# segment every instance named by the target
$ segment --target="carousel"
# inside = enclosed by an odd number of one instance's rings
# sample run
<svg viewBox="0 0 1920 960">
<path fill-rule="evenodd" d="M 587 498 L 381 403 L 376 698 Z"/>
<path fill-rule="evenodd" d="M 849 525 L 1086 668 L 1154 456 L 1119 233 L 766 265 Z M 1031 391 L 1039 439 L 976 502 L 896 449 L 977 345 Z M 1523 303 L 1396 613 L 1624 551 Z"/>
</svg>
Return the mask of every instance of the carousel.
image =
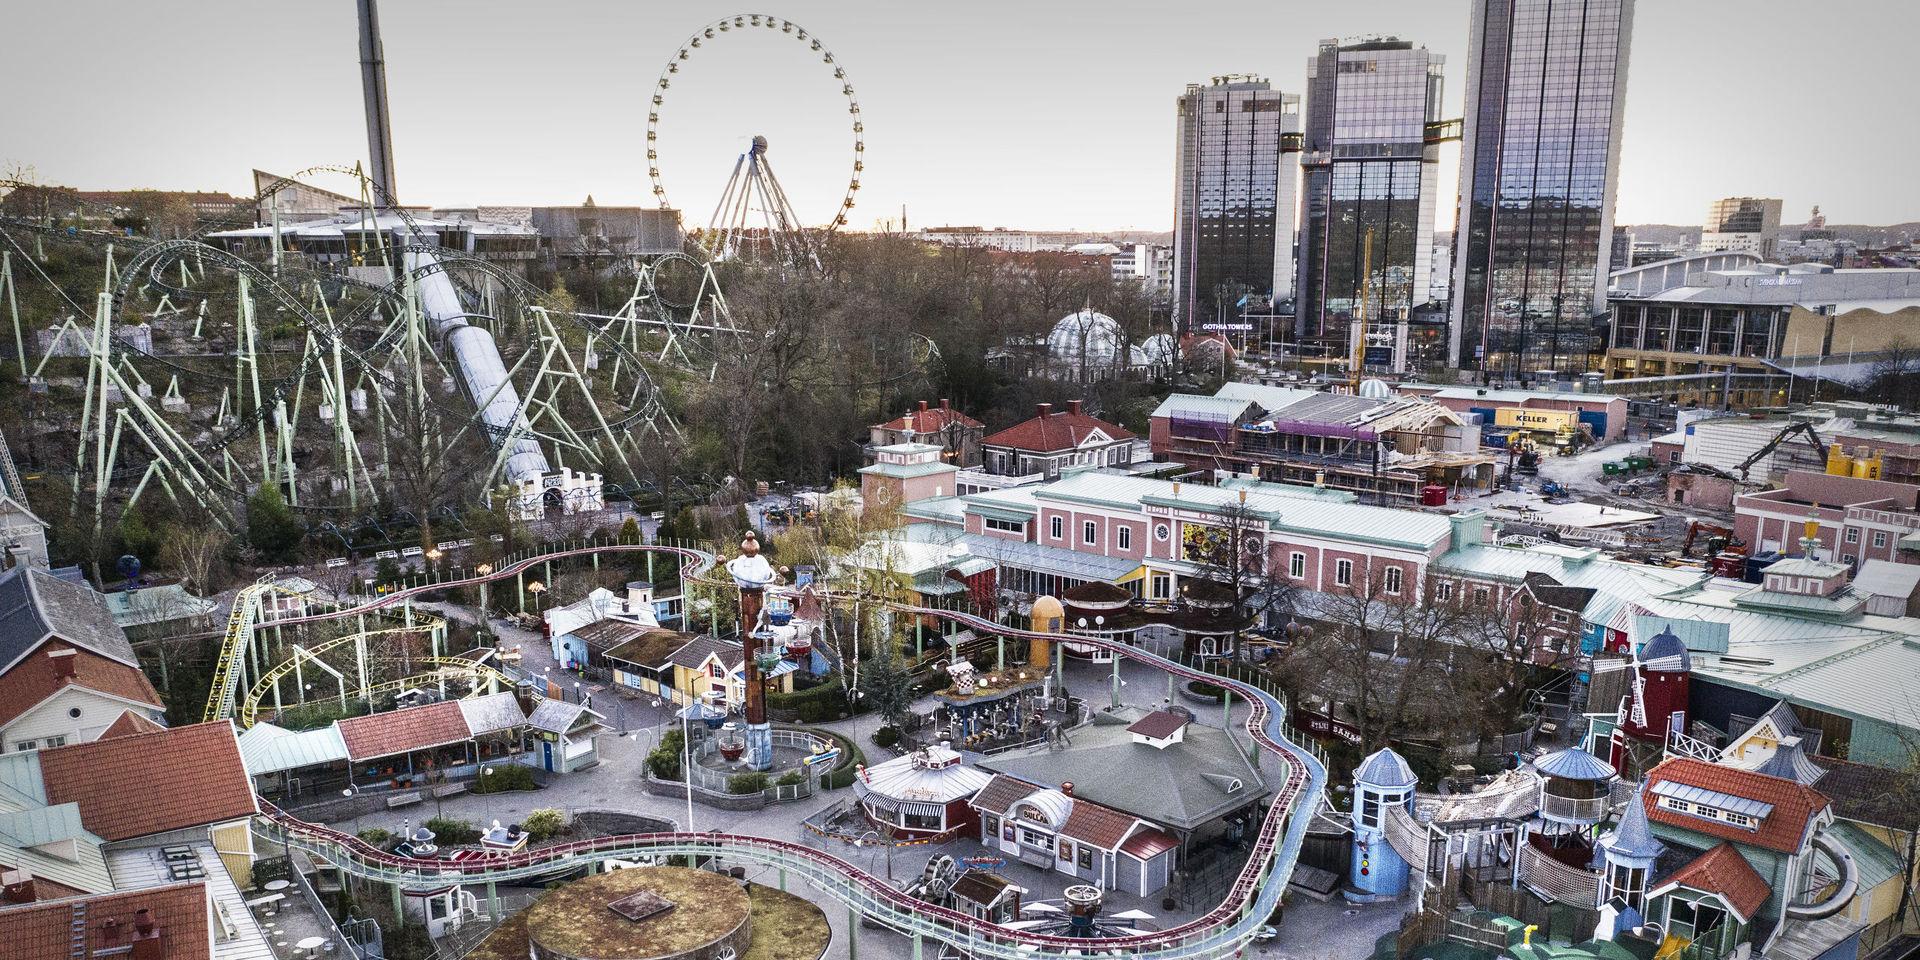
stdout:
<svg viewBox="0 0 1920 960">
<path fill-rule="evenodd" d="M 924 839 L 945 836 L 955 831 L 977 829 L 978 817 L 968 801 L 993 778 L 990 773 L 965 765 L 960 754 L 944 741 L 870 767 L 860 766 L 853 788 L 866 818 L 877 827 L 885 827 L 898 839 Z"/>
<path fill-rule="evenodd" d="M 951 679 L 950 686 L 932 695 L 937 703 L 930 716 L 932 738 L 972 751 L 1033 742 L 1049 736 L 1061 726 L 1060 720 L 1048 715 L 1055 709 L 1067 709 L 1066 698 L 1055 687 L 1055 678 L 1043 667 L 1028 666 L 983 673 L 962 658 L 945 668 Z"/>
<path fill-rule="evenodd" d="M 1137 598 L 1127 589 L 1111 583 L 1092 581 L 1068 589 L 1060 597 L 1064 608 L 1066 634 L 1090 637 L 1136 645 L 1139 631 L 1154 621 L 1150 615 L 1136 606 Z M 1065 652 L 1069 655 L 1096 663 L 1111 663 L 1116 655 L 1111 649 L 1091 644 L 1077 643 L 1070 639 L 1062 642 Z"/>
</svg>

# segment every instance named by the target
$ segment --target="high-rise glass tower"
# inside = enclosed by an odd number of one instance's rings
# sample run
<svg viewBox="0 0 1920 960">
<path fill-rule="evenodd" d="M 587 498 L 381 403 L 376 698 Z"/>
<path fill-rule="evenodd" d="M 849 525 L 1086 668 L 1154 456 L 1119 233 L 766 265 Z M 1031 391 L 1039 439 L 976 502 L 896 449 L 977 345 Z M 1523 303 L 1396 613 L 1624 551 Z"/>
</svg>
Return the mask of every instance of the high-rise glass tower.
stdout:
<svg viewBox="0 0 1920 960">
<path fill-rule="evenodd" d="M 1586 365 L 1592 318 L 1605 312 L 1622 116 L 1634 0 L 1473 0 L 1449 353 L 1452 364 L 1502 375 Z"/>
<path fill-rule="evenodd" d="M 1190 84 L 1178 101 L 1178 119 L 1173 291 L 1176 314 L 1184 328 L 1197 329 L 1232 316 L 1243 298 L 1283 300 L 1292 296 L 1293 254 L 1298 186 L 1298 153 L 1282 151 L 1284 135 L 1300 132 L 1300 96 L 1273 90 L 1267 81 L 1247 76 L 1221 76 L 1206 85 Z"/>
<path fill-rule="evenodd" d="M 1335 356 L 1346 356 L 1351 322 L 1359 317 L 1369 324 L 1400 321 L 1427 298 L 1431 275 L 1438 147 L 1425 144 L 1427 123 L 1440 119 L 1443 57 L 1392 38 L 1346 44 L 1326 39 L 1309 63 L 1302 159 L 1305 203 L 1301 234 L 1296 325 L 1303 338 L 1324 344 Z"/>
</svg>

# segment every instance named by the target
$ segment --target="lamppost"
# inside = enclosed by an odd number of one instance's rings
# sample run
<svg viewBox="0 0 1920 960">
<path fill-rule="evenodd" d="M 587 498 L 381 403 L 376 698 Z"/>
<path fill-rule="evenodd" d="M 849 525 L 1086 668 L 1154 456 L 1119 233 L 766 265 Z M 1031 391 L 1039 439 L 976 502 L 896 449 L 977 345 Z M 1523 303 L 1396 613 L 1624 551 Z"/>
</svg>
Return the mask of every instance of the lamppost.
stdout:
<svg viewBox="0 0 1920 960">
<path fill-rule="evenodd" d="M 535 600 L 535 611 L 537 615 L 542 612 L 541 595 L 549 589 L 540 581 L 536 580 L 528 583 L 526 589 L 528 593 L 532 594 Z"/>
<path fill-rule="evenodd" d="M 488 596 L 488 582 L 486 578 L 493 572 L 493 566 L 484 562 L 475 567 L 475 573 L 480 579 L 479 631 L 484 636 L 491 635 Z"/>
<path fill-rule="evenodd" d="M 691 758 L 689 718 L 691 712 L 698 704 L 699 700 L 692 700 L 680 713 L 683 737 L 682 744 L 682 777 L 685 790 L 686 814 L 686 832 L 690 833 L 697 832 L 694 823 L 694 809 L 691 778 Z"/>
<path fill-rule="evenodd" d="M 424 555 L 427 565 L 427 575 L 429 583 L 437 582 L 437 572 L 435 568 L 438 562 L 444 555 L 438 546 L 427 550 Z"/>
</svg>

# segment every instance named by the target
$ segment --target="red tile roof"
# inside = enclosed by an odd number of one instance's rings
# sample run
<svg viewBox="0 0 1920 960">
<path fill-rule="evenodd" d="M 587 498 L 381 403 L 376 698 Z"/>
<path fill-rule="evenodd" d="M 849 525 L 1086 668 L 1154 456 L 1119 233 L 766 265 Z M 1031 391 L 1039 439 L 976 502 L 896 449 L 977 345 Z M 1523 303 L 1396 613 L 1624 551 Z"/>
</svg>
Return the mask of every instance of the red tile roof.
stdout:
<svg viewBox="0 0 1920 960">
<path fill-rule="evenodd" d="M 1131 440 L 1135 435 L 1118 426 L 1087 415 L 1070 411 L 1052 411 L 983 438 L 983 444 L 1036 452 L 1052 452 L 1078 448 L 1096 429 L 1114 440 Z"/>
<path fill-rule="evenodd" d="M 1181 729 L 1189 722 L 1187 717 L 1165 710 L 1157 710 L 1142 717 L 1127 728 L 1128 732 L 1152 739 L 1165 740 Z"/>
<path fill-rule="evenodd" d="M 1164 852 L 1177 848 L 1178 840 L 1171 835 L 1158 829 L 1148 828 L 1140 831 L 1127 839 L 1120 850 L 1141 860 L 1149 860 Z"/>
<path fill-rule="evenodd" d="M 133 710 L 126 710 L 97 739 L 105 739 L 156 732 L 166 729 L 163 725 L 156 723 L 145 716 Z"/>
<path fill-rule="evenodd" d="M 158 693 L 140 669 L 55 638 L 45 642 L 0 677 L 0 724 L 9 723 L 48 698 L 71 685 L 158 707 L 164 706 Z M 74 651 L 69 657 L 53 657 L 52 651 Z M 71 666 L 71 676 L 63 672 L 66 666 Z M 60 664 L 61 659 L 71 661 L 68 665 Z"/>
<path fill-rule="evenodd" d="M 108 841 L 119 841 L 188 827 L 210 825 L 247 817 L 258 812 L 253 791 L 231 723 L 223 720 L 141 734 L 117 737 L 41 751 L 38 759 L 48 804 L 77 803 L 85 828 Z"/>
<path fill-rule="evenodd" d="M 1116 850 L 1136 822 L 1136 818 L 1080 798 L 1074 798 L 1070 813 L 1060 831 L 1061 835 L 1107 850 Z"/>
<path fill-rule="evenodd" d="M 1731 844 L 1724 842 L 1696 858 L 1659 883 L 1656 889 L 1674 885 L 1722 896 L 1740 917 L 1743 922 L 1750 921 L 1772 892 L 1769 884 Z"/>
<path fill-rule="evenodd" d="M 1014 803 L 1032 794 L 1040 788 L 1009 776 L 996 774 L 992 780 L 975 795 L 969 803 L 977 809 L 1004 816 Z"/>
<path fill-rule="evenodd" d="M 1827 797 L 1816 790 L 1790 780 L 1684 757 L 1676 757 L 1657 765 L 1646 776 L 1645 800 L 1648 817 L 1655 823 L 1790 854 L 1800 852 L 1813 818 L 1830 805 Z M 1773 807 L 1754 830 L 1667 809 L 1660 805 L 1652 787 L 1663 782 L 1673 782 L 1768 804 Z"/>
<path fill-rule="evenodd" d="M 350 759 L 357 761 L 390 756 L 466 740 L 472 735 L 459 704 L 449 701 L 341 720 L 336 722 Z"/>
<path fill-rule="evenodd" d="M 891 431 L 911 431 L 915 433 L 932 433 L 944 430 L 951 424 L 975 428 L 982 426 L 981 422 L 958 410 L 947 407 L 931 407 L 912 411 L 904 415 L 879 425 L 883 429 Z"/>
<path fill-rule="evenodd" d="M 124 957 L 134 935 L 138 910 L 147 910 L 163 945 L 163 960 L 211 960 L 209 910 L 204 884 L 195 882 L 0 908 L 0 943 L 6 943 L 8 960 L 91 960 L 102 955 Z M 73 927 L 76 922 L 83 924 L 87 934 L 84 954 L 73 952 Z"/>
</svg>

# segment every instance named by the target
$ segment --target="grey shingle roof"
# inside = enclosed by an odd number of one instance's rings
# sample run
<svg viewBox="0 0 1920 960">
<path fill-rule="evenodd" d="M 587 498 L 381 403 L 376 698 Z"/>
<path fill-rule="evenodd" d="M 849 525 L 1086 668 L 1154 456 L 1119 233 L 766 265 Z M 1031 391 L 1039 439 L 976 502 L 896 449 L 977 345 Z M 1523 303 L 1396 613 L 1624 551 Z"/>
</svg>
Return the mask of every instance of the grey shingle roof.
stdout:
<svg viewBox="0 0 1920 960">
<path fill-rule="evenodd" d="M 90 588 L 69 583 L 35 567 L 22 566 L 0 574 L 0 671 L 4 673 L 51 634 L 98 654 L 137 667 L 138 659 L 120 627 L 115 623 L 103 597 Z"/>
<path fill-rule="evenodd" d="M 1165 826 L 1189 830 L 1266 795 L 1266 783 L 1225 729 L 1188 723 L 1182 742 L 1162 748 L 1136 743 L 1127 728 L 1147 713 L 1139 708 L 1125 707 L 1097 715 L 1094 723 L 1072 731 L 1070 744 L 1064 750 L 1046 747 L 991 757 L 980 761 L 980 767 L 1045 786 L 1073 782 L 1075 799 L 1083 799 Z M 1229 789 L 1238 780 L 1239 789 Z"/>
</svg>

